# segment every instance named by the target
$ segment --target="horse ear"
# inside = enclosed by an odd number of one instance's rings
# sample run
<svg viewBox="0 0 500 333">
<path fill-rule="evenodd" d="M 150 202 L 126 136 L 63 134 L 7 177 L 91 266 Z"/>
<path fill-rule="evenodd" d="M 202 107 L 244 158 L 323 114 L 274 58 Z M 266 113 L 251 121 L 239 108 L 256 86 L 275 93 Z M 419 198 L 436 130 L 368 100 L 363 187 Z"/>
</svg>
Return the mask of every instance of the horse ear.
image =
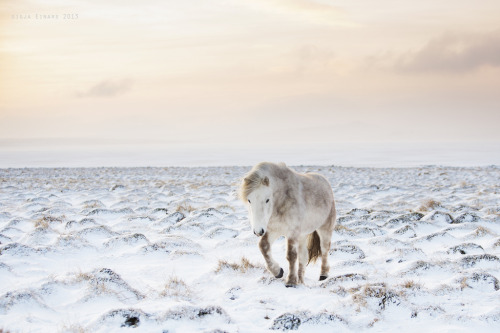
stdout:
<svg viewBox="0 0 500 333">
<path fill-rule="evenodd" d="M 269 186 L 269 179 L 267 176 L 263 179 L 262 180 L 262 184 L 266 186 Z"/>
</svg>

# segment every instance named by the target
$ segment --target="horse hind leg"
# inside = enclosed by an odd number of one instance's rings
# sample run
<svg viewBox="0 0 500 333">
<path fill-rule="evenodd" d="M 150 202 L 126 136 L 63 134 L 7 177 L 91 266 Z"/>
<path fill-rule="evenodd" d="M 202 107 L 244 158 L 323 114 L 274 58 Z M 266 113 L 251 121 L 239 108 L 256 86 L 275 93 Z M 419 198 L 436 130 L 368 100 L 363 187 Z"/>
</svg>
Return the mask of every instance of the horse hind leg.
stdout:
<svg viewBox="0 0 500 333">
<path fill-rule="evenodd" d="M 327 279 L 330 268 L 328 261 L 328 257 L 331 245 L 331 241 L 333 230 L 335 226 L 336 222 L 336 214 L 335 201 L 333 203 L 330 214 L 325 224 L 317 230 L 318 235 L 320 239 L 321 258 L 322 260 L 321 271 L 319 280 L 321 281 Z"/>
<path fill-rule="evenodd" d="M 332 234 L 331 231 L 320 228 L 320 229 L 317 230 L 320 240 L 321 254 L 321 271 L 319 280 L 321 281 L 327 279 L 330 268 L 328 261 L 328 257 L 330 249 L 331 243 L 331 238 Z"/>
<path fill-rule="evenodd" d="M 263 236 L 262 236 L 259 242 L 259 247 L 264 258 L 266 262 L 267 269 L 277 278 L 283 277 L 284 272 L 277 262 L 273 259 L 271 251 L 271 247 L 273 243 L 277 238 L 278 235 L 267 233 Z"/>
</svg>

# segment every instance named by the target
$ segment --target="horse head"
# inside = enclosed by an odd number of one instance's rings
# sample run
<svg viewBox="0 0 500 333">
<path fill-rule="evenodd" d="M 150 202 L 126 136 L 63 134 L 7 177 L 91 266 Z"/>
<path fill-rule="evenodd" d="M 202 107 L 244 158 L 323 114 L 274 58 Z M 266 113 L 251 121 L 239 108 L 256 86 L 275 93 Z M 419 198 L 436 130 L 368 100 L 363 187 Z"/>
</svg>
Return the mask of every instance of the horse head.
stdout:
<svg viewBox="0 0 500 333">
<path fill-rule="evenodd" d="M 257 174 L 253 174 L 246 177 L 243 182 L 243 198 L 246 199 L 252 228 L 255 235 L 262 236 L 266 233 L 269 221 L 273 211 L 273 195 L 272 184 L 267 176 L 261 176 Z"/>
</svg>

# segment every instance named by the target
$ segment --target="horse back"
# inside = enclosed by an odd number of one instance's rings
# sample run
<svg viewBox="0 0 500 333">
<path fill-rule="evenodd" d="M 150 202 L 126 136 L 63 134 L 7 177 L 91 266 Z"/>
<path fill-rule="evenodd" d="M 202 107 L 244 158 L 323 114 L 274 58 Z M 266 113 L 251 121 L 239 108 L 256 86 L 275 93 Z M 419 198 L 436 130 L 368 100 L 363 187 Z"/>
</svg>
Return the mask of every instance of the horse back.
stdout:
<svg viewBox="0 0 500 333">
<path fill-rule="evenodd" d="M 318 210 L 316 209 L 324 210 L 330 212 L 334 200 L 333 196 L 333 192 L 329 182 L 325 177 L 319 174 L 315 173 L 308 173 L 302 175 L 301 188 L 302 186 L 302 198 L 304 201 L 307 208 L 308 209 Z"/>
</svg>

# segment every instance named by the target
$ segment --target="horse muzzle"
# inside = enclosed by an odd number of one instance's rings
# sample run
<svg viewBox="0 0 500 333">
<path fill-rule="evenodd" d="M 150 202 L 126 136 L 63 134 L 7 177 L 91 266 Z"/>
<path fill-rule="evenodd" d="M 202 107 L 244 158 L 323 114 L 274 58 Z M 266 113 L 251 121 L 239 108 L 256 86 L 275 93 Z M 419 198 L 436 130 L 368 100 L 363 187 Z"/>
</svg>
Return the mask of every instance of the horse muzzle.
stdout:
<svg viewBox="0 0 500 333">
<path fill-rule="evenodd" d="M 258 229 L 260 230 L 254 230 L 254 233 L 255 235 L 260 237 L 264 235 L 265 234 L 265 230 L 262 228 Z"/>
</svg>

